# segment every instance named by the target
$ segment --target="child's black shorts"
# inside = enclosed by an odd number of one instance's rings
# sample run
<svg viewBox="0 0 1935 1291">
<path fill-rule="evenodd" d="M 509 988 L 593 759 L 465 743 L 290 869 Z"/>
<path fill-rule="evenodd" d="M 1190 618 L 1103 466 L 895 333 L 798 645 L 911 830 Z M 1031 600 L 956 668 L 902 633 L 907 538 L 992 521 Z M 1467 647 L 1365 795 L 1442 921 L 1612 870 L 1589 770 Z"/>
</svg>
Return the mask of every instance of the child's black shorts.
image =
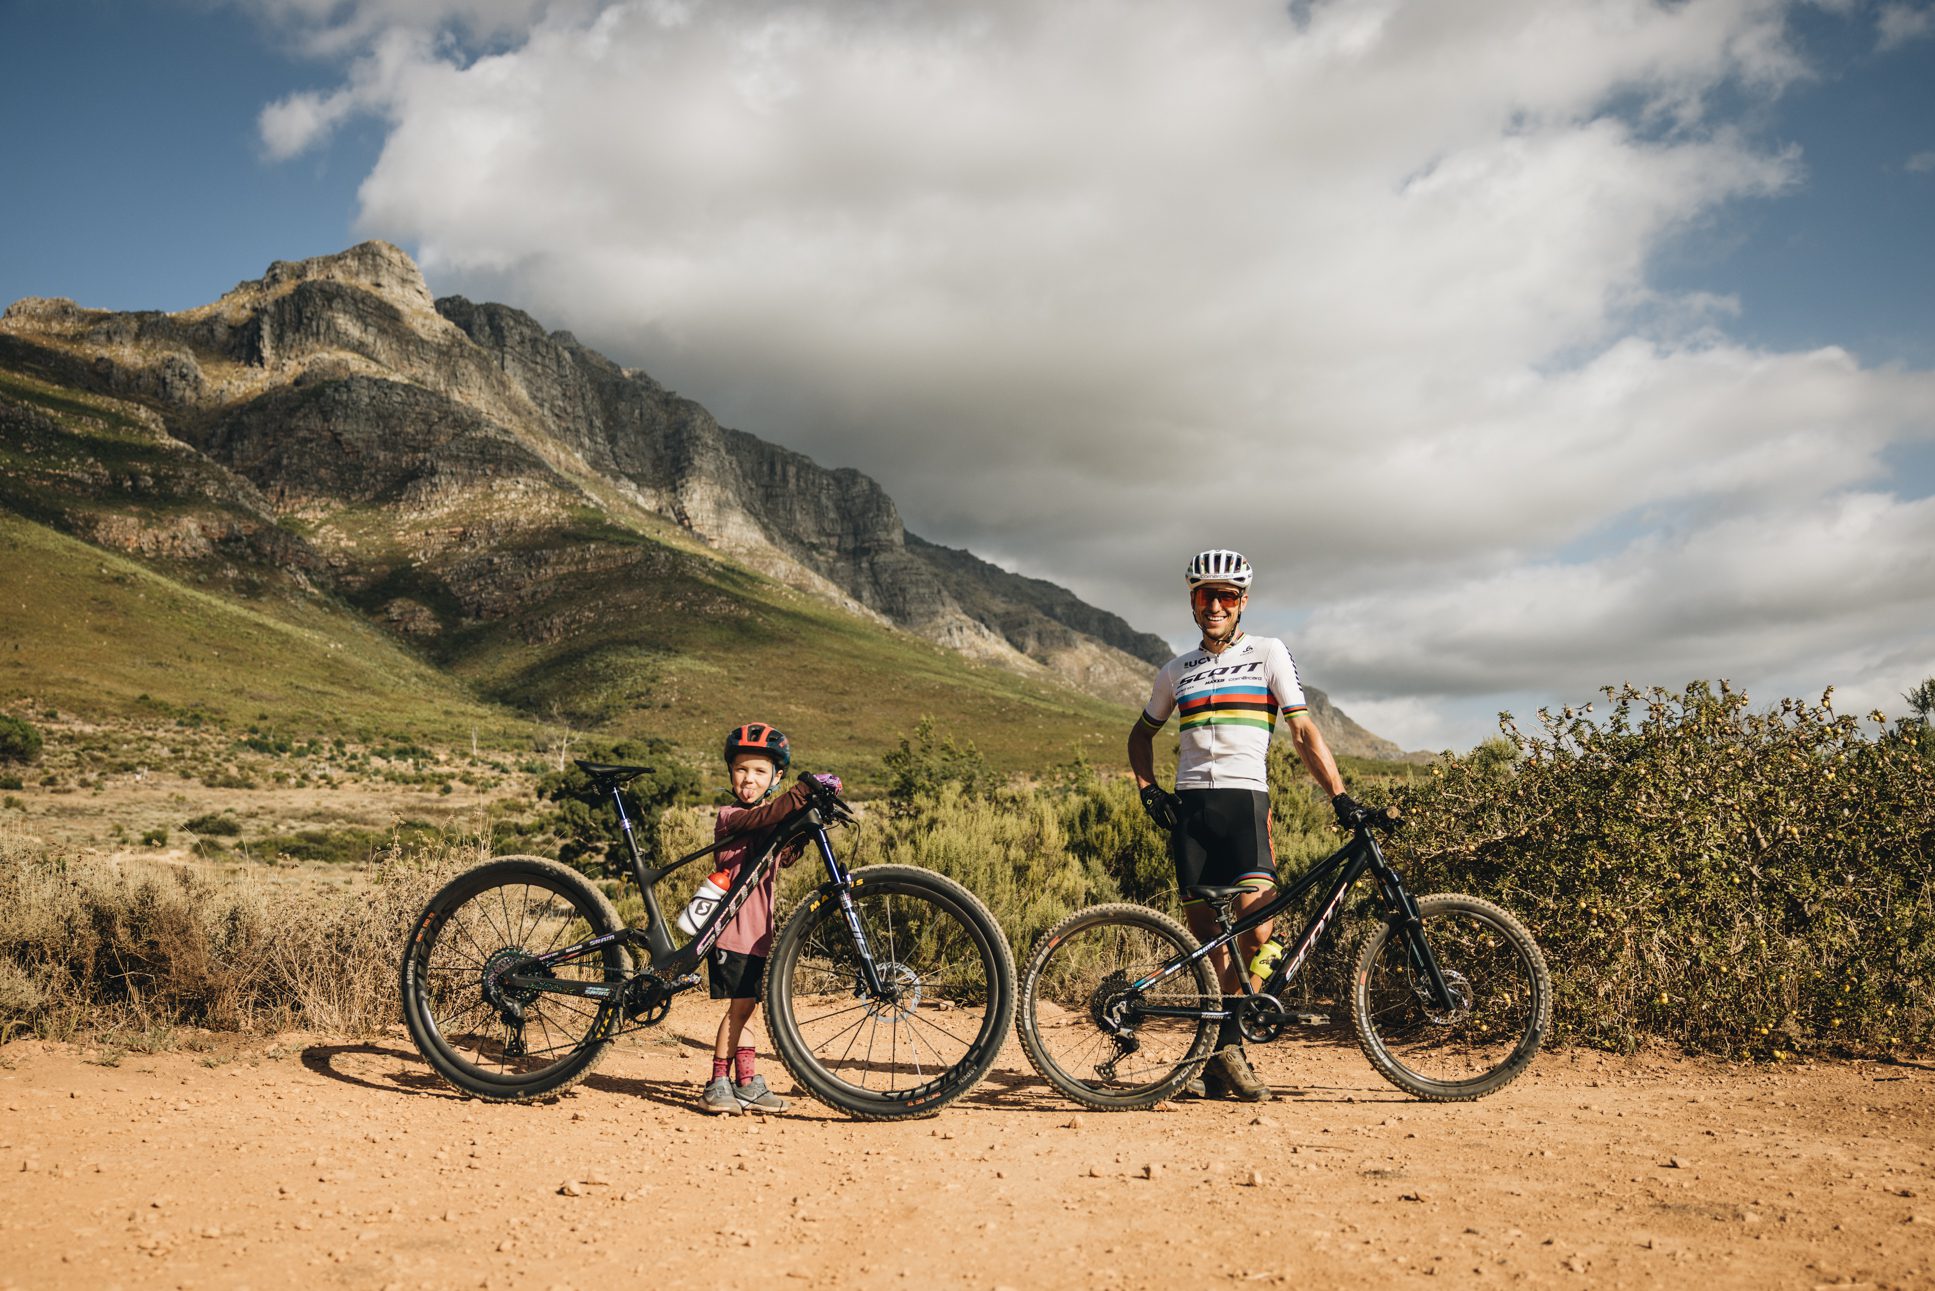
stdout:
<svg viewBox="0 0 1935 1291">
<path fill-rule="evenodd" d="M 708 956 L 709 995 L 714 999 L 761 999 L 766 957 L 716 948 Z"/>
</svg>

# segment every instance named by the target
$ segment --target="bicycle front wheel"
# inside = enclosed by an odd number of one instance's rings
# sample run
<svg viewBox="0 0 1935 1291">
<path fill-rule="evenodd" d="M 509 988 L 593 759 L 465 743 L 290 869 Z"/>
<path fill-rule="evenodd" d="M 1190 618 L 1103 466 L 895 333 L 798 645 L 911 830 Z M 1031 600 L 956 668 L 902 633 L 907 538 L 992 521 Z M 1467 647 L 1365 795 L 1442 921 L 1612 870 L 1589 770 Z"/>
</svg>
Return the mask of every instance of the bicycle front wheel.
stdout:
<svg viewBox="0 0 1935 1291">
<path fill-rule="evenodd" d="M 765 1019 L 776 1050 L 789 1072 L 814 1098 L 860 1119 L 887 1120 L 931 1115 L 972 1088 L 991 1068 L 1014 1014 L 1014 967 L 1004 935 L 981 902 L 962 886 L 939 875 L 911 867 L 877 866 L 853 871 L 849 891 L 854 915 L 865 936 L 884 995 L 868 990 L 849 919 L 836 893 L 822 893 L 798 906 L 779 931 L 767 969 Z"/>
<path fill-rule="evenodd" d="M 1198 941 L 1173 919 L 1140 905 L 1110 904 L 1078 911 L 1041 937 L 1023 970 L 1017 1031 L 1024 1050 L 1037 1072 L 1064 1095 L 1097 1111 L 1147 1108 L 1177 1094 L 1208 1057 L 1214 1045 L 1215 1024 L 1201 1017 L 1148 1015 L 1140 1010 L 1150 1007 L 1192 1011 L 1221 1008 L 1221 994 L 1206 957 L 1142 992 L 1132 986 L 1197 949 Z"/>
<path fill-rule="evenodd" d="M 1369 933 L 1355 965 L 1349 1001 L 1350 1020 L 1362 1050 L 1381 1074 L 1409 1094 L 1432 1101 L 1467 1101 L 1498 1091 L 1522 1073 L 1537 1053 L 1550 1026 L 1551 986 L 1547 965 L 1533 937 L 1515 917 L 1489 901 L 1462 895 L 1438 894 L 1420 898 L 1421 934 L 1450 992 L 1449 1008 L 1435 1000 L 1405 936 L 1389 923 Z"/>
<path fill-rule="evenodd" d="M 616 993 L 629 968 L 627 952 L 614 942 L 593 955 L 554 966 L 549 975 L 562 985 L 610 984 L 614 995 L 601 999 L 507 983 L 530 958 L 617 930 L 621 925 L 609 902 L 578 872 L 535 856 L 493 860 L 460 874 L 432 898 L 416 922 L 401 963 L 402 1007 L 407 1029 L 425 1059 L 448 1081 L 467 1093 L 491 1099 L 522 1100 L 554 1094 L 586 1076 L 603 1052 L 615 1017 Z"/>
</svg>

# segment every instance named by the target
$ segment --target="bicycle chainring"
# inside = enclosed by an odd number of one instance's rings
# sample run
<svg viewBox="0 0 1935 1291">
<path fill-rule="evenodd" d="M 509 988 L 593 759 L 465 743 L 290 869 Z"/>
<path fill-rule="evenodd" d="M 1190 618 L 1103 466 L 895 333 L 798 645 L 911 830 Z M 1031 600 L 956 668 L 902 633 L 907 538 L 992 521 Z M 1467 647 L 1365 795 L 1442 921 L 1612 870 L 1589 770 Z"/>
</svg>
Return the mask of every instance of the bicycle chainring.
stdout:
<svg viewBox="0 0 1935 1291">
<path fill-rule="evenodd" d="M 1275 1039 L 1291 1020 L 1289 1013 L 1277 997 L 1266 994 L 1241 997 L 1235 1011 L 1240 1034 L 1248 1041 L 1260 1043 Z"/>
<path fill-rule="evenodd" d="M 621 995 L 623 1016 L 641 1026 L 652 1026 L 661 1021 L 669 1012 L 673 992 L 670 985 L 654 972 L 646 971 L 633 977 L 625 983 Z"/>
</svg>

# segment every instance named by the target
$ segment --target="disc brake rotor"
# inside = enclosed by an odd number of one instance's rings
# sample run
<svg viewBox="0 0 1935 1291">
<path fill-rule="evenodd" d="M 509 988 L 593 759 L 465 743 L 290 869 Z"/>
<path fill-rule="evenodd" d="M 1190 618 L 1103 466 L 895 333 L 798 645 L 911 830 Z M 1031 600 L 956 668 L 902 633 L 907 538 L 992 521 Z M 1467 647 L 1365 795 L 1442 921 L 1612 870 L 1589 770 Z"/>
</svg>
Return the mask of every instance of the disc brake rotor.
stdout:
<svg viewBox="0 0 1935 1291">
<path fill-rule="evenodd" d="M 891 1025 L 913 1016 L 918 1009 L 922 998 L 923 984 L 918 974 L 908 966 L 892 961 L 876 965 L 877 974 L 888 992 L 887 997 L 870 1000 L 867 1007 L 868 1015 L 886 1019 Z"/>
<path fill-rule="evenodd" d="M 1453 970 L 1443 970 L 1442 975 L 1452 1006 L 1449 1011 L 1437 1008 L 1432 1000 L 1429 984 L 1420 977 L 1414 988 L 1427 1018 L 1436 1025 L 1451 1025 L 1465 1020 L 1470 1014 L 1475 994 L 1469 981 L 1463 974 Z"/>
</svg>

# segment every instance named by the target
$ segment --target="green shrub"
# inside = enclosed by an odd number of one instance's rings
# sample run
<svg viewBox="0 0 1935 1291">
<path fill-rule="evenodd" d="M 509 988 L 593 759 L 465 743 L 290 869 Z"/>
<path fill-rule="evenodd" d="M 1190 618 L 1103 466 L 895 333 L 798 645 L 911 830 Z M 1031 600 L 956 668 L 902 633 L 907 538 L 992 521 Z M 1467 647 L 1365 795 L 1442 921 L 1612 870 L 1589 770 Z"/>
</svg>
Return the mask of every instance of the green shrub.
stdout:
<svg viewBox="0 0 1935 1291">
<path fill-rule="evenodd" d="M 314 863 L 349 864 L 368 862 L 386 853 L 428 847 L 443 833 L 440 829 L 425 822 L 412 820 L 402 822 L 389 831 L 351 827 L 332 829 L 308 829 L 261 838 L 249 848 L 259 856 Z"/>
<path fill-rule="evenodd" d="M 183 824 L 182 828 L 205 837 L 238 837 L 242 832 L 242 824 L 233 817 L 223 813 L 207 813 L 190 819 Z"/>
<path fill-rule="evenodd" d="M 889 774 L 887 796 L 891 810 L 900 815 L 917 813 L 922 804 L 934 800 L 946 786 L 952 786 L 968 799 L 990 794 L 1002 781 L 972 742 L 958 743 L 951 735 L 937 739 L 936 725 L 930 717 L 922 717 L 911 740 L 903 737 L 897 750 L 887 753 L 882 760 Z"/>
<path fill-rule="evenodd" d="M 166 846 L 169 836 L 168 831 L 164 828 L 154 828 L 143 832 L 140 838 L 141 843 L 146 846 L 155 847 L 161 847 Z"/>
<path fill-rule="evenodd" d="M 556 854 L 559 860 L 592 875 L 623 872 L 630 856 L 616 823 L 609 798 L 599 793 L 587 776 L 574 765 L 542 776 L 536 787 L 539 799 L 557 804 L 542 826 L 561 840 Z M 652 768 L 626 785 L 627 811 L 635 825 L 649 829 L 667 809 L 696 802 L 700 794 L 700 777 L 694 769 L 676 758 L 671 743 L 656 738 L 586 746 L 583 756 L 586 761 L 622 765 L 640 765 Z"/>
<path fill-rule="evenodd" d="M 20 790 L 24 788 L 24 780 L 17 774 L 0 774 L 0 790 Z"/>
<path fill-rule="evenodd" d="M 0 713 L 0 763 L 31 763 L 38 760 L 42 749 L 43 741 L 40 731 L 27 721 Z"/>
<path fill-rule="evenodd" d="M 1510 749 L 1486 745 L 1397 793 L 1407 826 L 1390 837 L 1388 851 L 1415 890 L 1465 890 L 1497 898 L 1533 928 L 1555 972 L 1557 1037 L 1628 1050 L 1648 1034 L 1727 1056 L 1804 1050 L 1872 1053 L 1929 1044 L 1935 1032 L 1935 761 L 1907 731 L 1889 732 L 1875 713 L 1873 734 L 1829 706 L 1790 699 L 1756 712 L 1742 693 L 1696 681 L 1684 693 L 1609 687 L 1610 713 L 1596 721 L 1586 711 L 1540 714 L 1542 734 L 1508 730 Z"/>
</svg>

